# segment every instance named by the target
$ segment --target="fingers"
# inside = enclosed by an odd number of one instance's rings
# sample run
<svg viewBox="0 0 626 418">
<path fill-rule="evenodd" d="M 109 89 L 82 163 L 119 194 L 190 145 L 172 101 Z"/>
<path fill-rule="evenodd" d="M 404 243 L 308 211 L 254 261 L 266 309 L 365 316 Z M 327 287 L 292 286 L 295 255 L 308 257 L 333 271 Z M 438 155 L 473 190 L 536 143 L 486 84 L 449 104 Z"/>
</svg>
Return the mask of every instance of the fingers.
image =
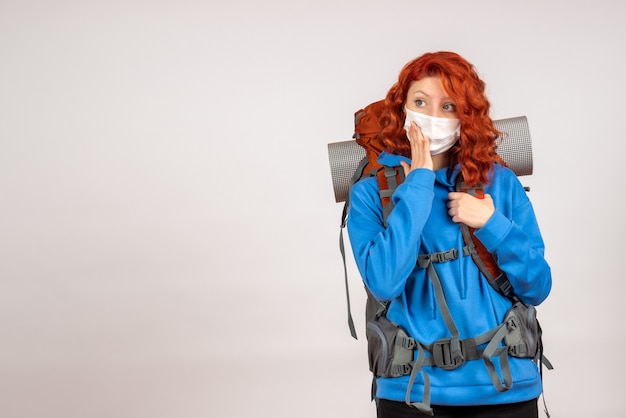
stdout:
<svg viewBox="0 0 626 418">
<path fill-rule="evenodd" d="M 411 170 L 410 165 L 404 161 L 401 161 L 400 164 L 402 167 L 404 171 L 405 177 L 408 175 Z"/>
<path fill-rule="evenodd" d="M 489 219 L 495 210 L 492 198 L 489 194 L 485 194 L 484 199 L 479 199 L 466 193 L 457 192 L 453 192 L 448 195 L 449 199 L 447 206 L 449 215 L 454 223 L 464 223 L 471 227 L 478 228 L 482 227 Z"/>
<path fill-rule="evenodd" d="M 411 123 L 407 132 L 411 148 L 411 170 L 419 168 L 428 168 L 432 170 L 433 167 L 432 160 L 430 153 L 430 139 L 424 136 L 421 130 L 413 120 Z"/>
<path fill-rule="evenodd" d="M 462 196 L 467 196 L 467 193 L 461 192 L 450 192 L 448 195 L 449 202 L 448 205 L 449 205 L 453 202 L 455 202 L 462 198 L 464 197 Z"/>
<path fill-rule="evenodd" d="M 408 132 L 408 138 L 411 145 L 417 145 L 423 147 L 425 141 L 430 147 L 430 139 L 424 136 L 421 130 L 415 121 L 411 121 L 411 123 Z"/>
<path fill-rule="evenodd" d="M 452 221 L 456 223 L 460 223 L 461 221 L 459 217 L 459 209 L 460 205 L 459 201 L 461 193 L 449 193 L 449 200 L 447 204 L 448 211 L 448 215 L 450 216 Z"/>
</svg>

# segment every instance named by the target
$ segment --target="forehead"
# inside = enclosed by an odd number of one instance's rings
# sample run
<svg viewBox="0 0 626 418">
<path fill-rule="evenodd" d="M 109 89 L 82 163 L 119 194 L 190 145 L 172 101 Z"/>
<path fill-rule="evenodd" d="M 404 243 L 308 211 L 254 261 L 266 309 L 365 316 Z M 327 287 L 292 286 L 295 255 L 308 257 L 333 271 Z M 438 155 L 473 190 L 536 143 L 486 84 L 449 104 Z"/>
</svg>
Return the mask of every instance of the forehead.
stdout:
<svg viewBox="0 0 626 418">
<path fill-rule="evenodd" d="M 412 95 L 412 94 L 421 93 L 425 94 L 429 96 L 447 96 L 447 93 L 443 87 L 441 80 L 437 77 L 425 77 L 421 79 L 413 81 L 409 86 L 407 94 Z"/>
</svg>

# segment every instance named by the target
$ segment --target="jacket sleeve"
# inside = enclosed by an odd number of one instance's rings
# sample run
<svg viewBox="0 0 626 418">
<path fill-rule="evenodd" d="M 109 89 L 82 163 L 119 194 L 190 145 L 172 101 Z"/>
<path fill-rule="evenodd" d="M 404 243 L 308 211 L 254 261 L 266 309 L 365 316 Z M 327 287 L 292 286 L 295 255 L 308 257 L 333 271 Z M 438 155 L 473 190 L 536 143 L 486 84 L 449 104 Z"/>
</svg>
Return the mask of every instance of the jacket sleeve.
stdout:
<svg viewBox="0 0 626 418">
<path fill-rule="evenodd" d="M 382 208 L 379 196 L 379 189 L 375 178 L 359 181 L 352 189 L 350 197 L 350 206 L 347 224 L 348 233 L 356 263 L 365 284 L 378 300 L 390 300 L 401 294 L 408 278 L 415 266 L 419 249 L 421 233 L 431 211 L 434 189 L 435 174 L 431 170 L 420 169 L 411 171 L 405 180 L 396 190 L 392 197 L 395 206 L 387 220 L 387 228 L 383 227 Z"/>
<path fill-rule="evenodd" d="M 544 257 L 545 247 L 532 205 L 517 178 L 513 177 L 510 181 L 509 188 L 510 207 L 503 207 L 496 202 L 496 211 L 483 227 L 475 231 L 475 235 L 485 246 L 489 251 L 496 255 L 499 267 L 507 274 L 516 295 L 523 301 L 534 305 L 538 305 L 545 300 L 551 289 L 552 282 L 550 266 Z"/>
</svg>

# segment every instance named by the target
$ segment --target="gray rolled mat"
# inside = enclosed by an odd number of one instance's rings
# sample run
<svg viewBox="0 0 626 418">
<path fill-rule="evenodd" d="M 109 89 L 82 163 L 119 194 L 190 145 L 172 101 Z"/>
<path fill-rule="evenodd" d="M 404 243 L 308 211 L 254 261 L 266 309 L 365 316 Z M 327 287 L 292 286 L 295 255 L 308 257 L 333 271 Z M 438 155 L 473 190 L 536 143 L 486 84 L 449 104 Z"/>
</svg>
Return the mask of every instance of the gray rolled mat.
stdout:
<svg viewBox="0 0 626 418">
<path fill-rule="evenodd" d="M 527 120 L 525 116 L 494 120 L 495 127 L 504 134 L 496 140 L 498 153 L 512 170 L 519 176 L 530 175 L 533 170 L 532 149 L 531 138 Z M 353 140 L 328 143 L 328 151 L 333 185 L 336 202 L 342 202 L 346 200 L 349 192 L 350 181 L 358 165 L 365 156 L 365 150 Z"/>
</svg>

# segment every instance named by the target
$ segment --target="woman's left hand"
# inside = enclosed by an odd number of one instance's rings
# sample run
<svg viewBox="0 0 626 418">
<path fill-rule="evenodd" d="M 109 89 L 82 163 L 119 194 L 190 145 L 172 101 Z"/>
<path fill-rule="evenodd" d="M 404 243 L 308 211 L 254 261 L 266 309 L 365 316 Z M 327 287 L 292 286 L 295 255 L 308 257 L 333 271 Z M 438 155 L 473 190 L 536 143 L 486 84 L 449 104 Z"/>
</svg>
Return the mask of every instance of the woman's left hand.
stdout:
<svg viewBox="0 0 626 418">
<path fill-rule="evenodd" d="M 451 217 L 453 222 L 459 223 L 463 223 L 473 228 L 481 228 L 489 219 L 495 211 L 495 207 L 492 199 L 489 194 L 485 194 L 484 198 L 480 199 L 464 192 L 452 192 L 448 194 L 449 200 L 447 205 L 448 209 L 448 213 Z"/>
</svg>

